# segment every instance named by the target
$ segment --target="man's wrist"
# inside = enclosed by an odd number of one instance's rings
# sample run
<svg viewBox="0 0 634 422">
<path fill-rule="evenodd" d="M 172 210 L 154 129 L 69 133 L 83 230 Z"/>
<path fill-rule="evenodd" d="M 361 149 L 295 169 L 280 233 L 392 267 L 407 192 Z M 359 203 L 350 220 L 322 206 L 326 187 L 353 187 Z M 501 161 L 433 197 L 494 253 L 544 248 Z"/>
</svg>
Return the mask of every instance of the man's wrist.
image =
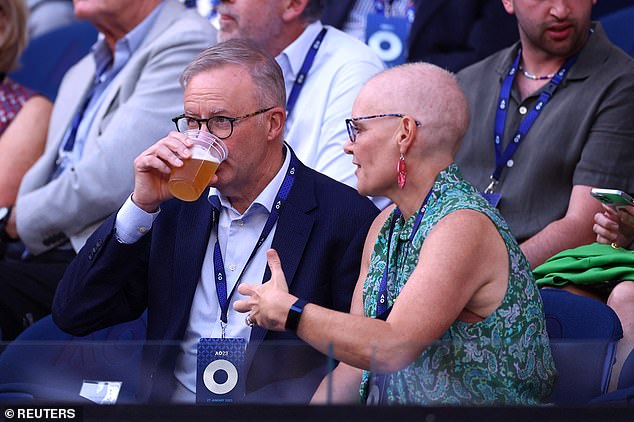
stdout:
<svg viewBox="0 0 634 422">
<path fill-rule="evenodd" d="M 153 214 L 157 212 L 159 210 L 160 204 L 161 203 L 154 205 L 143 204 L 136 201 L 134 197 L 134 192 L 133 192 L 130 197 L 131 200 L 134 205 L 145 212 L 149 214 Z"/>
<path fill-rule="evenodd" d="M 288 312 L 287 317 L 285 324 L 285 329 L 289 331 L 297 331 L 297 330 L 305 305 L 309 303 L 303 299 L 298 299 L 291 307 Z"/>
</svg>

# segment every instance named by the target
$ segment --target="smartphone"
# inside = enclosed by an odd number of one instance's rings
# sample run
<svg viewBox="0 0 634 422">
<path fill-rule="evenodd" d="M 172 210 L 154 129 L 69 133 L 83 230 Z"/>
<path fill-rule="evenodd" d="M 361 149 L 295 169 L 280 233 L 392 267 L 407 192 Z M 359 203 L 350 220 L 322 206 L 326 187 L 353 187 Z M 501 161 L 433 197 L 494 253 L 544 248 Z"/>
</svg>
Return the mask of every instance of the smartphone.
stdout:
<svg viewBox="0 0 634 422">
<path fill-rule="evenodd" d="M 593 188 L 590 194 L 601 202 L 607 205 L 615 207 L 617 209 L 622 208 L 629 205 L 634 206 L 634 199 L 627 193 L 619 190 L 609 189 L 605 189 Z"/>
</svg>

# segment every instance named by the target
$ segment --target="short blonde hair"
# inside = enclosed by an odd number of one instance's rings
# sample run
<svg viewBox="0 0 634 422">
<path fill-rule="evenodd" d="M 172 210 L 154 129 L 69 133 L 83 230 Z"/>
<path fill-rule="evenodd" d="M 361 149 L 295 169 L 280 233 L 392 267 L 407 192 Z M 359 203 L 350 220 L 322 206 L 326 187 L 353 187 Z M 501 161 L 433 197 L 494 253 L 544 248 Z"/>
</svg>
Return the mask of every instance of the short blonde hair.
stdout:
<svg viewBox="0 0 634 422">
<path fill-rule="evenodd" d="M 27 42 L 27 19 L 28 13 L 23 0 L 0 0 L 0 14 L 4 15 L 5 23 L 4 31 L 0 36 L 0 72 L 6 73 L 14 70 L 17 66 L 19 58 Z"/>
</svg>

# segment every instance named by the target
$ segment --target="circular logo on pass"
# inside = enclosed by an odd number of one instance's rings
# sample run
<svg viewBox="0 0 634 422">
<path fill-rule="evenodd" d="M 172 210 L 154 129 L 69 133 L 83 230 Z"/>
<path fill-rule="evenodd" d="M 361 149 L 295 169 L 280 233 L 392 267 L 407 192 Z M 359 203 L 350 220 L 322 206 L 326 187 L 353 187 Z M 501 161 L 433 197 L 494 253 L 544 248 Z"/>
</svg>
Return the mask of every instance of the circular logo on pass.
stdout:
<svg viewBox="0 0 634 422">
<path fill-rule="evenodd" d="M 205 386 L 211 393 L 220 395 L 229 393 L 234 389 L 238 382 L 238 370 L 232 363 L 223 359 L 212 361 L 205 369 L 203 375 L 203 381 Z"/>
</svg>

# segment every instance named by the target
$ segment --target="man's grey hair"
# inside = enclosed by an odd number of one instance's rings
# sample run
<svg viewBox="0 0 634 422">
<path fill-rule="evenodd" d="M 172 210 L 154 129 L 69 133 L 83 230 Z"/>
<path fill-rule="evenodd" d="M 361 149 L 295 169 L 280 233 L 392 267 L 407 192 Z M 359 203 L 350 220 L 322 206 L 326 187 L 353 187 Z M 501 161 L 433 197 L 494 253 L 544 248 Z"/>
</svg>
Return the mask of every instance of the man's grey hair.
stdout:
<svg viewBox="0 0 634 422">
<path fill-rule="evenodd" d="M 286 106 L 286 95 L 283 74 L 277 62 L 252 42 L 247 40 L 237 39 L 231 39 L 214 45 L 204 50 L 196 56 L 184 70 L 180 78 L 181 85 L 185 88 L 190 80 L 198 74 L 226 65 L 236 65 L 244 68 L 249 72 L 256 87 L 255 98 L 261 107 Z"/>
</svg>

